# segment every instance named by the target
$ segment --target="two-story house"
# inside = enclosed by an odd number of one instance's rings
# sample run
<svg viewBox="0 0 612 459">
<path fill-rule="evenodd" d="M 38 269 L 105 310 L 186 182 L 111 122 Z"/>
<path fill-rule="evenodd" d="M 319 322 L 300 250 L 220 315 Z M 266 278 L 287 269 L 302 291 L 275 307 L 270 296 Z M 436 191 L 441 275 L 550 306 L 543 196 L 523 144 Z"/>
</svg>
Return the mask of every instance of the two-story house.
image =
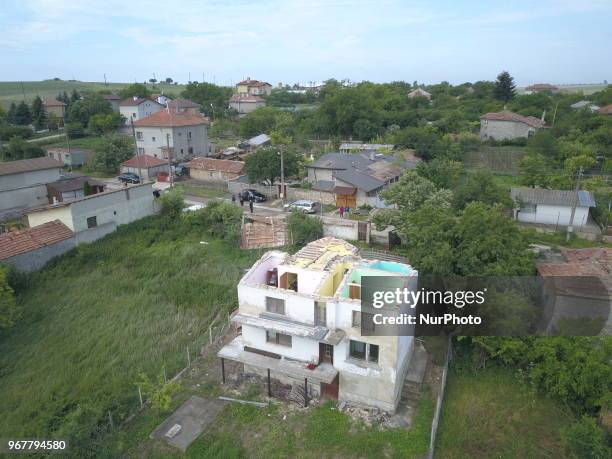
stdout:
<svg viewBox="0 0 612 459">
<path fill-rule="evenodd" d="M 362 336 L 361 322 L 367 312 L 361 301 L 361 282 L 367 276 L 392 276 L 396 279 L 410 279 L 413 284 L 419 273 L 407 264 L 360 259 L 356 247 L 342 240 L 327 237 L 310 243 L 293 255 L 277 251 L 267 252 L 244 276 L 238 284 L 239 309 L 232 320 L 241 327 L 241 334 L 217 353 L 223 364 L 225 359 L 243 363 L 245 372 L 268 376 L 295 387 L 308 388 L 307 397 L 327 397 L 394 412 L 400 399 L 402 386 L 414 348 L 414 336 Z"/>
<path fill-rule="evenodd" d="M 522 138 L 528 138 L 535 134 L 536 130 L 546 127 L 544 120 L 531 116 L 525 116 L 506 110 L 500 112 L 488 113 L 481 116 L 480 135 L 480 139 L 484 141 L 489 139 L 498 140 Z"/>
<path fill-rule="evenodd" d="M 272 84 L 265 82 L 256 80 L 252 80 L 250 77 L 245 80 L 237 83 L 236 88 L 236 93 L 240 95 L 261 96 L 270 95 L 272 91 Z"/>
<path fill-rule="evenodd" d="M 171 109 L 163 109 L 145 118 L 140 119 L 134 123 L 137 149 L 140 155 L 146 155 L 156 158 L 167 159 L 169 154 L 172 160 L 182 160 L 212 155 L 212 147 L 208 138 L 208 130 L 209 120 L 201 115 L 187 111 L 178 111 Z"/>
<path fill-rule="evenodd" d="M 163 109 L 163 105 L 151 99 L 135 97 L 133 97 L 123 100 L 119 104 L 119 112 L 125 119 L 125 123 L 129 126 L 132 121 L 135 122 L 141 119 L 149 116 Z"/>
</svg>

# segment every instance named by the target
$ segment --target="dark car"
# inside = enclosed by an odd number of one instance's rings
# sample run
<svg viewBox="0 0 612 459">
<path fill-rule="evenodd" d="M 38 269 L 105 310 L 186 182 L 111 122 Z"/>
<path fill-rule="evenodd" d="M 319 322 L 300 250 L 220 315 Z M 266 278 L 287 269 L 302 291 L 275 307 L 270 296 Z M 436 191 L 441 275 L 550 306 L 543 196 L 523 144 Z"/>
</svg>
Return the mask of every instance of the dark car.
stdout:
<svg viewBox="0 0 612 459">
<path fill-rule="evenodd" d="M 133 173 L 125 173 L 118 176 L 118 180 L 124 183 L 131 183 L 135 184 L 140 183 L 140 179 L 138 175 Z"/>
<path fill-rule="evenodd" d="M 239 195 L 244 201 L 263 202 L 267 200 L 267 197 L 263 194 L 253 189 L 245 189 L 240 192 Z"/>
</svg>

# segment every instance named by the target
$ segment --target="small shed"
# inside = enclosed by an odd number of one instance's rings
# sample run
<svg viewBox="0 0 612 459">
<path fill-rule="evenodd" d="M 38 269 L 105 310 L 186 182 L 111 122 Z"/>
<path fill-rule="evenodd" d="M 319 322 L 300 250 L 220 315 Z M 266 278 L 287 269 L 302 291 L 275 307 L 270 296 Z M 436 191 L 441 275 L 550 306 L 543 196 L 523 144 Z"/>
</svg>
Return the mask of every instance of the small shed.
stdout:
<svg viewBox="0 0 612 459">
<path fill-rule="evenodd" d="M 147 155 L 137 155 L 126 161 L 121 164 L 121 173 L 133 173 L 139 175 L 142 180 L 155 180 L 158 173 L 169 173 L 169 166 L 167 161 Z"/>
<path fill-rule="evenodd" d="M 207 158 L 195 158 L 186 165 L 189 169 L 191 178 L 207 182 L 226 182 L 242 175 L 244 168 L 244 162 L 231 160 Z"/>
</svg>

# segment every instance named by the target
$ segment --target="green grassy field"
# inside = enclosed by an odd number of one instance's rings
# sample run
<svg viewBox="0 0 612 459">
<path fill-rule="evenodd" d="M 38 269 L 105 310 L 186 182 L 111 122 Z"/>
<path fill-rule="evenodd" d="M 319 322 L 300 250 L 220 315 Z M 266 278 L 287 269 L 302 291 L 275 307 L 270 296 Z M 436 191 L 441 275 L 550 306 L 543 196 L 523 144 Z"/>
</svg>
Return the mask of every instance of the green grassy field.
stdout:
<svg viewBox="0 0 612 459">
<path fill-rule="evenodd" d="M 28 103 L 37 95 L 43 98 L 55 98 L 61 92 L 66 91 L 69 95 L 75 88 L 79 93 L 107 90 L 115 93 L 128 86 L 133 83 L 109 83 L 106 85 L 102 82 L 61 81 L 47 80 L 45 81 L 5 82 L 0 82 L 0 104 L 6 108 L 13 102 L 17 103 L 23 100 L 25 94 L 25 99 Z M 148 88 L 153 91 L 164 91 L 164 93 L 178 94 L 184 89 L 184 85 L 147 84 Z"/>
<path fill-rule="evenodd" d="M 201 231 L 179 221 L 162 225 L 159 217 L 151 217 L 124 227 L 94 244 L 80 246 L 32 276 L 18 295 L 18 302 L 23 308 L 23 319 L 12 329 L 0 335 L 0 432 L 7 437 L 67 437 L 80 439 L 82 444 L 90 442 L 92 432 L 104 423 L 109 409 L 118 423 L 138 406 L 136 383 L 141 372 L 155 377 L 165 368 L 170 377 L 186 365 L 186 350 L 189 345 L 193 357 L 199 350 L 211 321 L 236 306 L 236 284 L 246 267 L 250 266 L 259 254 L 254 251 L 242 251 L 224 242 L 212 240 Z M 201 239 L 209 241 L 208 245 L 200 244 Z"/>
<path fill-rule="evenodd" d="M 574 418 L 571 412 L 559 403 L 534 393 L 533 389 L 519 381 L 517 374 L 508 369 L 489 368 L 481 371 L 469 372 L 464 370 L 450 371 L 436 444 L 436 457 L 447 459 L 480 458 L 558 458 L 565 457 L 560 444 L 560 430 L 573 422 Z"/>
</svg>

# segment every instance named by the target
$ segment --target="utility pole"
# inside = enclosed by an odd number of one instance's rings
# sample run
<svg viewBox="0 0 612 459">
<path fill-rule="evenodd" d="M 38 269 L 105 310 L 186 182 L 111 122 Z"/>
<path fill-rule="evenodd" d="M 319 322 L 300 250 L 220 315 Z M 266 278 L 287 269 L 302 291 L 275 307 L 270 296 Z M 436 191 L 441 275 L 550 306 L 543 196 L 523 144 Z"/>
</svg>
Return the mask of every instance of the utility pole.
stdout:
<svg viewBox="0 0 612 459">
<path fill-rule="evenodd" d="M 142 176 L 141 163 L 139 157 L 139 151 L 137 146 L 135 129 L 134 124 L 133 118 L 130 118 L 131 122 L 131 128 L 134 140 L 135 150 L 135 155 L 137 163 L 138 171 L 138 175 L 141 183 L 143 179 Z"/>
<path fill-rule="evenodd" d="M 571 212 L 569 224 L 567 228 L 566 241 L 569 241 L 571 237 L 571 233 L 573 232 L 573 226 L 575 215 L 575 213 L 578 201 L 578 195 L 580 188 L 580 183 L 582 176 L 583 169 L 581 165 L 579 170 L 576 182 L 575 192 L 574 193 Z"/>
<path fill-rule="evenodd" d="M 170 141 L 169 143 L 170 138 L 170 134 L 168 132 L 166 135 L 168 158 L 169 175 L 170 183 L 170 188 L 174 187 L 173 186 L 173 176 L 171 166 L 171 158 Z"/>
<path fill-rule="evenodd" d="M 552 125 L 553 126 L 554 126 L 556 118 L 557 111 L 559 103 L 559 100 L 556 104 L 553 116 Z"/>
<path fill-rule="evenodd" d="M 104 74 L 104 83 L 105 87 L 108 86 L 105 72 Z"/>
<path fill-rule="evenodd" d="M 281 196 L 282 204 L 284 207 L 285 201 L 285 195 L 284 174 L 284 158 L 283 149 L 283 145 L 281 142 L 280 146 L 280 150 L 281 182 Z"/>
</svg>

